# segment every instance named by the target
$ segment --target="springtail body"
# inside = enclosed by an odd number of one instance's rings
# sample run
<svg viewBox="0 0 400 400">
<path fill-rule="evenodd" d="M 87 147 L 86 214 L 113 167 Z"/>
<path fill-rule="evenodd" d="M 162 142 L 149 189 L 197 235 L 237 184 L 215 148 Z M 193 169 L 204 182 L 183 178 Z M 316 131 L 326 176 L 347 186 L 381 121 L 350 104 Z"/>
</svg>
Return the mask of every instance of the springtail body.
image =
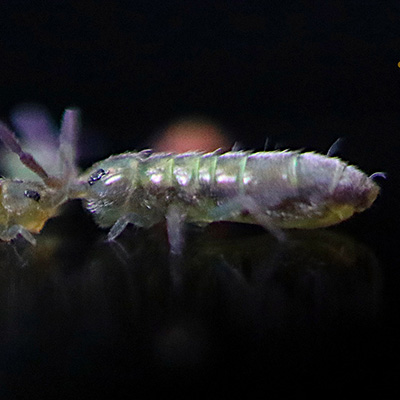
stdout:
<svg viewBox="0 0 400 400">
<path fill-rule="evenodd" d="M 147 228 L 166 218 L 171 249 L 180 252 L 182 241 L 182 224 L 187 222 L 203 225 L 218 221 L 227 221 L 260 224 L 281 238 L 281 228 L 299 228 L 306 229 L 324 227 L 338 223 L 371 206 L 379 192 L 379 186 L 363 172 L 339 159 L 309 152 L 278 151 L 253 153 L 243 151 L 220 154 L 216 152 L 204 154 L 194 152 L 182 154 L 151 153 L 144 151 L 113 156 L 96 164 L 80 177 L 81 184 L 84 188 L 82 199 L 100 227 L 112 227 L 108 235 L 109 240 L 116 238 L 129 223 Z"/>
</svg>

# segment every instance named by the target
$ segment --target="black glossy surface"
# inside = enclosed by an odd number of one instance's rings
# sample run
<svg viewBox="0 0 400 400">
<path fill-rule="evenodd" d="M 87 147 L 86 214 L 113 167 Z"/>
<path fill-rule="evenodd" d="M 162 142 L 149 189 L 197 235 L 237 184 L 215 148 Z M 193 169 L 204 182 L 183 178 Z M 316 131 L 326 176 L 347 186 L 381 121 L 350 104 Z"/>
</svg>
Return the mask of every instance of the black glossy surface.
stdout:
<svg viewBox="0 0 400 400">
<path fill-rule="evenodd" d="M 285 242 L 280 243 L 259 228 L 229 224 L 215 224 L 204 231 L 189 228 L 185 252 L 179 257 L 169 255 L 164 226 L 158 226 L 148 231 L 129 229 L 112 245 L 104 242 L 105 235 L 98 231 L 75 204 L 64 216 L 50 222 L 40 237 L 36 249 L 21 242 L 1 245 L 1 331 L 1 362 L 2 378 L 9 393 L 35 394 L 40 386 L 46 393 L 83 393 L 107 389 L 117 389 L 161 391 L 191 389 L 208 390 L 211 384 L 267 387 L 291 391 L 288 381 L 304 389 L 312 378 L 315 389 L 329 383 L 339 388 L 350 382 L 372 388 L 375 382 L 390 379 L 393 372 L 388 363 L 395 357 L 398 347 L 392 313 L 399 305 L 393 304 L 388 279 L 393 272 L 388 264 L 382 264 L 377 248 L 364 244 L 345 229 L 289 232 Z M 360 228 L 364 219 L 360 216 L 350 227 Z M 370 222 L 367 214 L 364 223 Z"/>
</svg>

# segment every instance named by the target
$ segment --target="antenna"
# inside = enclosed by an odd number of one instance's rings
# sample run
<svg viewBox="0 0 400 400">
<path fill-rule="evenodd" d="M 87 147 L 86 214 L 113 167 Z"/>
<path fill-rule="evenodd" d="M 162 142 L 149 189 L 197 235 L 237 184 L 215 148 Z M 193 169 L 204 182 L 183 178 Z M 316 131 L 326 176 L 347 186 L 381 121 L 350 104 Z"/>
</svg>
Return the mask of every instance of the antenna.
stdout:
<svg viewBox="0 0 400 400">
<path fill-rule="evenodd" d="M 54 178 L 51 178 L 43 168 L 34 158 L 31 154 L 23 151 L 18 140 L 13 132 L 4 124 L 0 121 L 0 139 L 10 150 L 18 155 L 22 163 L 28 168 L 39 176 L 44 182 L 50 186 L 55 185 Z"/>
</svg>

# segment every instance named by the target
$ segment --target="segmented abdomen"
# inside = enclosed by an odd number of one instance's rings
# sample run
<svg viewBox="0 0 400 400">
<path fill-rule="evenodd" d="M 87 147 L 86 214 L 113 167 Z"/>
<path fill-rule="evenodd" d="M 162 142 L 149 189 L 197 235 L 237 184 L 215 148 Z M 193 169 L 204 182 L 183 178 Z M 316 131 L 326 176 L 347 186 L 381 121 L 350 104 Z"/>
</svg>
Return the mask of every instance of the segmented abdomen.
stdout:
<svg viewBox="0 0 400 400">
<path fill-rule="evenodd" d="M 139 163 L 139 170 L 140 182 L 143 187 L 174 187 L 181 192 L 203 197 L 210 197 L 221 201 L 239 195 L 248 195 L 260 201 L 265 207 L 273 207 L 278 205 L 288 198 L 318 199 L 322 196 L 326 196 L 333 191 L 341 176 L 346 164 L 340 160 L 312 153 L 282 152 L 262 152 L 258 153 L 238 152 L 230 152 L 220 155 L 214 153 L 204 154 L 193 153 L 173 156 L 162 155 L 149 157 Z"/>
<path fill-rule="evenodd" d="M 213 153 L 203 154 L 194 152 L 177 155 L 155 154 L 139 162 L 138 169 L 139 186 L 146 188 L 153 192 L 173 188 L 181 200 L 186 199 L 190 204 L 191 200 L 201 200 L 205 198 L 214 200 L 228 198 L 242 193 L 244 189 L 244 172 L 249 154 L 244 152 L 233 152 L 220 155 Z"/>
</svg>

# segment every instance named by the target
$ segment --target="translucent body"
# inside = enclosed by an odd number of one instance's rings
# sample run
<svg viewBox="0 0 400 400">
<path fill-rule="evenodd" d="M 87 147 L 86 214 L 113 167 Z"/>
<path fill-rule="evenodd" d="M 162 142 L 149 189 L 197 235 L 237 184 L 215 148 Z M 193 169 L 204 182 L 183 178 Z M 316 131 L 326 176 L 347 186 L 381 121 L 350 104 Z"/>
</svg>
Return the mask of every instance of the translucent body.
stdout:
<svg viewBox="0 0 400 400">
<path fill-rule="evenodd" d="M 14 134 L 4 125 L 0 123 L 0 139 L 6 144 L 9 149 L 18 155 L 22 163 L 38 176 L 43 181 L 0 179 L 0 240 L 9 241 L 20 235 L 33 244 L 37 242 L 31 233 L 39 233 L 48 219 L 56 215 L 61 205 L 69 199 L 71 183 L 76 179 L 75 160 L 75 137 L 78 127 L 79 114 L 77 110 L 67 109 L 64 114 L 61 131 L 59 148 L 54 151 L 58 152 L 61 165 L 59 169 L 62 172 L 54 176 L 49 175 L 34 158 L 31 154 L 24 152 Z"/>
<path fill-rule="evenodd" d="M 11 240 L 20 234 L 27 240 L 34 244 L 35 240 L 30 233 L 39 233 L 48 219 L 56 215 L 61 204 L 66 201 L 66 194 L 62 192 L 58 189 L 50 188 L 39 182 L 29 182 L 1 179 L 0 182 L 0 239 L 6 241 Z"/>
<path fill-rule="evenodd" d="M 144 227 L 149 227 L 163 219 L 167 220 L 169 238 L 173 250 L 179 251 L 182 242 L 181 226 L 184 221 L 202 225 L 216 221 L 228 221 L 260 224 L 279 235 L 279 228 L 316 228 L 336 224 L 369 207 L 377 197 L 380 189 L 367 175 L 337 158 L 328 157 L 314 153 L 303 153 L 286 151 L 253 153 L 245 152 L 230 152 L 220 155 L 216 153 L 203 154 L 194 152 L 177 155 L 161 153 L 151 155 L 147 152 L 121 154 L 97 163 L 81 177 L 81 197 L 85 199 L 89 211 L 93 213 L 96 222 L 102 227 L 112 227 L 108 239 L 113 239 L 121 233 L 129 222 Z"/>
</svg>

